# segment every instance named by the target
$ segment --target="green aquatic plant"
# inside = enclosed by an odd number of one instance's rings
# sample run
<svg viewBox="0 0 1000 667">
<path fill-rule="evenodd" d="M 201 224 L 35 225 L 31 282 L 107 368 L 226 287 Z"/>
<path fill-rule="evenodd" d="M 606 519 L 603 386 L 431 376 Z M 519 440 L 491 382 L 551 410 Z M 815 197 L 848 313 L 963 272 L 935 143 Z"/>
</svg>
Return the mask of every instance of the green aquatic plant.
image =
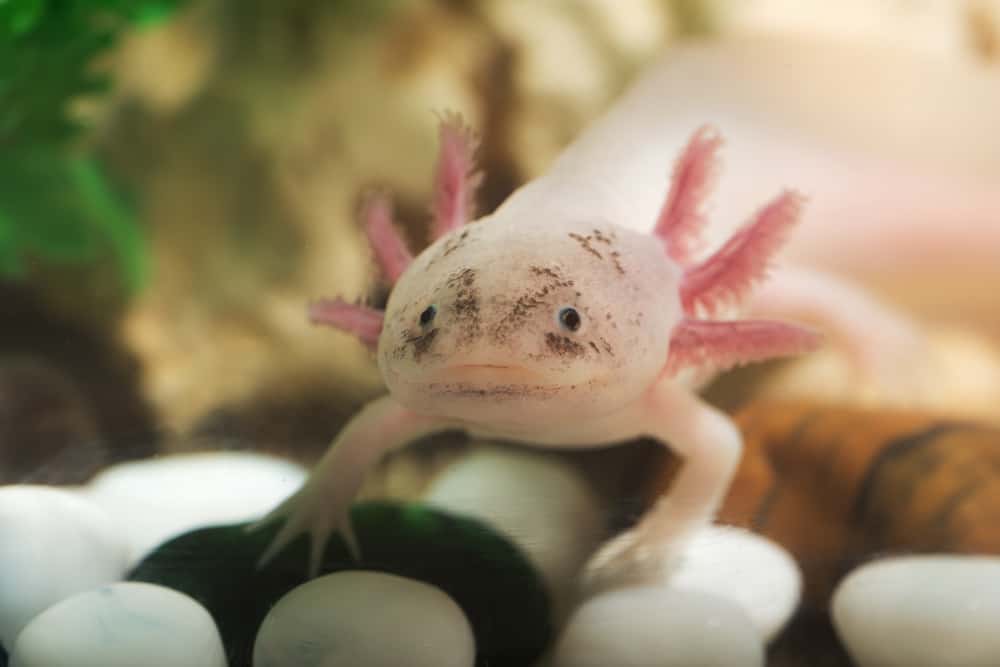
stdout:
<svg viewBox="0 0 1000 667">
<path fill-rule="evenodd" d="M 0 278 L 27 278 L 30 263 L 91 263 L 112 257 L 129 292 L 140 288 L 145 276 L 145 256 L 141 230 L 127 199 L 114 187 L 99 159 L 85 147 L 88 126 L 70 113 L 72 103 L 82 98 L 98 96 L 108 91 L 112 81 L 93 67 L 97 58 L 112 48 L 120 35 L 131 26 L 151 24 L 169 15 L 182 0 L 0 0 L 0 243 Z"/>
</svg>

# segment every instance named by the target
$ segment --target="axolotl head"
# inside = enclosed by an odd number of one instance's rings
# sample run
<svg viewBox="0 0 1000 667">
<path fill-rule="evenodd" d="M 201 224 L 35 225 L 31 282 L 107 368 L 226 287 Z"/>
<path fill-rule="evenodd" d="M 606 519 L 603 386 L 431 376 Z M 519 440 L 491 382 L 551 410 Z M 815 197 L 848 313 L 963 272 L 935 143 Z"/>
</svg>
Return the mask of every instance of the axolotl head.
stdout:
<svg viewBox="0 0 1000 667">
<path fill-rule="evenodd" d="M 510 422 L 610 413 L 641 395 L 664 369 L 672 330 L 682 316 L 677 287 L 680 273 L 655 239 L 609 225 L 547 222 L 532 226 L 487 217 L 442 236 L 413 261 L 396 283 L 387 305 L 377 353 L 379 368 L 389 389 L 400 402 L 416 411 L 463 420 Z"/>
<path fill-rule="evenodd" d="M 718 249 L 703 259 L 695 258 L 707 218 L 701 209 L 715 175 L 721 138 L 708 125 L 696 131 L 675 164 L 671 185 L 649 235 L 616 226 L 596 216 L 595 211 L 621 208 L 595 206 L 594 192 L 582 192 L 578 181 L 534 181 L 489 216 L 469 224 L 477 179 L 472 158 L 474 141 L 448 118 L 442 125 L 442 149 L 436 174 L 432 229 L 436 241 L 415 259 L 393 224 L 389 201 L 382 195 L 371 196 L 363 210 L 366 233 L 383 276 L 394 286 L 385 312 L 337 299 L 318 301 L 309 307 L 311 321 L 350 332 L 376 351 L 383 379 L 397 401 L 415 411 L 486 427 L 497 423 L 507 435 L 518 425 L 537 438 L 539 426 L 613 413 L 643 395 L 661 375 L 691 366 L 714 372 L 745 363 L 804 353 L 820 344 L 816 333 L 792 324 L 758 319 L 717 321 L 710 318 L 727 308 L 739 305 L 767 272 L 770 260 L 798 218 L 802 197 L 787 190 L 760 209 Z M 641 205 L 624 209 L 632 218 Z"/>
</svg>

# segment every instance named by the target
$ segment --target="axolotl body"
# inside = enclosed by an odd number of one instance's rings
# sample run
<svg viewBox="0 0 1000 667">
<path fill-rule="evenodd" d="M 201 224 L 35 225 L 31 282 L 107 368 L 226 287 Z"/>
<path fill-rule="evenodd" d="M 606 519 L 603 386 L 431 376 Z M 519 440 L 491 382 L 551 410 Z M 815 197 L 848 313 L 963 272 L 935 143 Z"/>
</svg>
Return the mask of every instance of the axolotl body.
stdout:
<svg viewBox="0 0 1000 667">
<path fill-rule="evenodd" d="M 592 558 L 585 575 L 591 590 L 662 577 L 691 535 L 713 518 L 741 456 L 741 435 L 725 415 L 703 402 L 687 385 L 675 381 L 676 372 L 689 366 L 719 369 L 770 357 L 801 353 L 816 346 L 818 335 L 794 324 L 760 320 L 712 320 L 710 316 L 741 301 L 766 273 L 768 262 L 798 218 L 802 197 L 788 190 L 755 213 L 719 250 L 699 259 L 699 239 L 706 220 L 701 208 L 714 178 L 720 138 L 710 127 L 697 130 L 671 170 L 664 148 L 655 144 L 655 123 L 626 128 L 625 140 L 607 145 L 609 165 L 557 163 L 548 174 L 522 188 L 492 214 L 470 223 L 475 183 L 473 135 L 452 115 L 443 119 L 434 206 L 434 242 L 414 259 L 392 224 L 390 204 L 381 196 L 372 197 L 363 215 L 375 257 L 393 288 L 384 313 L 336 299 L 313 304 L 312 319 L 352 332 L 373 348 L 389 394 L 368 403 L 342 430 L 301 489 L 263 520 L 284 519 L 284 524 L 261 560 L 265 562 L 303 531 L 311 536 L 310 572 L 316 573 L 328 536 L 338 531 L 356 556 L 362 551 L 351 529 L 348 509 L 368 470 L 386 453 L 434 432 L 458 429 L 474 437 L 520 442 L 539 447 L 582 448 L 653 436 L 684 459 L 671 490 L 633 528 L 611 540 Z M 622 216 L 647 216 L 651 233 L 643 233 L 620 223 Z M 613 128 L 598 125 L 597 132 L 611 136 Z"/>
</svg>

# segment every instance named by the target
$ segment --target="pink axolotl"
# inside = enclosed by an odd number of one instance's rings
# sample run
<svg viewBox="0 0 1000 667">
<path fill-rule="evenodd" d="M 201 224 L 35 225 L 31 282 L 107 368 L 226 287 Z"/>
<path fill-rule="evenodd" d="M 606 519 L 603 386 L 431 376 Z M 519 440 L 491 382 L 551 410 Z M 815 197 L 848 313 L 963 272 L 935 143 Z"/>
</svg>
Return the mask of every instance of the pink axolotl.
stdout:
<svg viewBox="0 0 1000 667">
<path fill-rule="evenodd" d="M 312 319 L 352 332 L 377 351 L 378 367 L 390 393 L 367 404 L 341 431 L 302 489 L 263 520 L 286 519 L 261 562 L 265 562 L 303 531 L 311 536 L 310 572 L 316 573 L 327 538 L 337 530 L 357 557 L 361 549 L 351 530 L 348 509 L 370 467 L 388 452 L 434 432 L 459 429 L 474 437 L 514 441 L 541 447 L 575 448 L 601 446 L 651 435 L 683 457 L 684 465 L 670 491 L 630 530 L 607 543 L 593 558 L 586 575 L 591 590 L 661 577 L 692 533 L 711 521 L 741 457 L 741 435 L 727 417 L 701 400 L 673 375 L 688 366 L 720 368 L 813 349 L 819 336 L 797 325 L 765 320 L 714 320 L 711 315 L 744 299 L 765 273 L 770 259 L 800 215 L 801 196 L 787 190 L 758 211 L 720 248 L 703 259 L 695 256 L 705 221 L 701 208 L 715 174 L 719 137 L 708 127 L 697 131 L 673 168 L 673 176 L 648 127 L 632 127 L 629 139 L 608 146 L 607 162 L 620 166 L 620 177 L 609 183 L 600 168 L 592 179 L 585 166 L 558 162 L 548 174 L 522 188 L 494 213 L 471 224 L 471 196 L 476 184 L 473 161 L 474 139 L 453 116 L 442 122 L 442 150 L 437 172 L 433 243 L 414 259 L 393 227 L 388 203 L 381 197 L 371 199 L 364 215 L 375 257 L 393 288 L 384 313 L 335 299 L 313 304 Z M 619 224 L 623 217 L 650 220 L 651 233 L 637 232 Z"/>
</svg>

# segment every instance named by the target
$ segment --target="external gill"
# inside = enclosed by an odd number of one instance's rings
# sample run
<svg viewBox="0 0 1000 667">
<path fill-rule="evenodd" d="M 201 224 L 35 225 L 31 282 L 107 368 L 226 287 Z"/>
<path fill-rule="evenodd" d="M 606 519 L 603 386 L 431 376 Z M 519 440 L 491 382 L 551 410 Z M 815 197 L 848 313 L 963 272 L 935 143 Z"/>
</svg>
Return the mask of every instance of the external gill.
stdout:
<svg viewBox="0 0 1000 667">
<path fill-rule="evenodd" d="M 434 185 L 432 234 L 435 239 L 468 223 L 474 213 L 473 200 L 482 176 L 475 169 L 474 154 L 479 141 L 457 113 L 445 113 L 440 120 L 440 145 Z M 391 287 L 413 262 L 413 255 L 393 220 L 392 202 L 383 192 L 374 192 L 366 198 L 361 213 L 362 223 L 376 262 L 384 279 Z M 383 324 L 384 312 L 356 304 L 351 304 L 338 297 L 319 301 L 309 306 L 309 318 L 314 323 L 328 325 L 354 335 L 369 349 L 375 349 Z"/>
<path fill-rule="evenodd" d="M 716 370 L 765 359 L 804 353 L 820 345 L 820 336 L 798 325 L 763 320 L 721 321 L 698 319 L 699 312 L 712 316 L 725 307 L 742 303 L 756 283 L 765 278 L 771 259 L 784 243 L 788 233 L 800 218 L 803 196 L 787 190 L 764 207 L 720 248 L 703 261 L 695 263 L 691 254 L 700 244 L 702 232 L 707 221 L 701 210 L 719 170 L 717 154 L 723 140 L 713 128 L 706 126 L 696 131 L 675 165 L 671 186 L 653 233 L 664 242 L 667 255 L 682 266 L 684 272 L 679 288 L 681 301 L 686 317 L 679 322 L 672 334 L 666 371 L 673 373 L 685 366 L 710 366 Z"/>
</svg>

